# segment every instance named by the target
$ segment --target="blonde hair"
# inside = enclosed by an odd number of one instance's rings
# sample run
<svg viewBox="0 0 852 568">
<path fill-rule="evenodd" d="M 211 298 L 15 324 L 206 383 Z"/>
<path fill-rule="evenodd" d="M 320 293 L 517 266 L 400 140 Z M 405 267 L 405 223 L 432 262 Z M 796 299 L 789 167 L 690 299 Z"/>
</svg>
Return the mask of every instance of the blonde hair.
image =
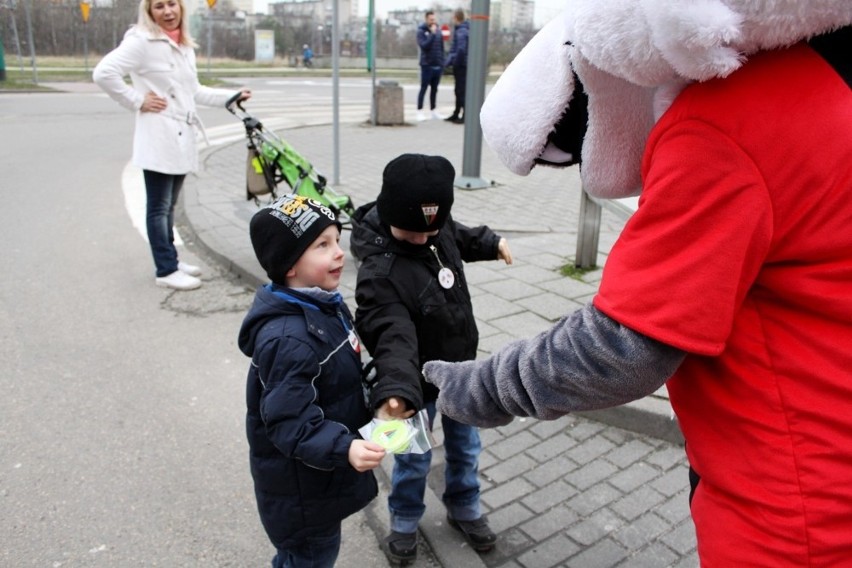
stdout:
<svg viewBox="0 0 852 568">
<path fill-rule="evenodd" d="M 152 33 L 158 33 L 163 34 L 162 28 L 153 20 L 150 12 L 152 3 L 157 0 L 140 0 L 138 11 L 138 16 L 137 25 L 142 28 Z M 186 15 L 186 8 L 183 0 L 176 0 L 181 9 L 180 36 L 180 44 L 186 46 L 193 48 L 197 48 L 198 46 L 195 41 L 190 32 Z"/>
</svg>

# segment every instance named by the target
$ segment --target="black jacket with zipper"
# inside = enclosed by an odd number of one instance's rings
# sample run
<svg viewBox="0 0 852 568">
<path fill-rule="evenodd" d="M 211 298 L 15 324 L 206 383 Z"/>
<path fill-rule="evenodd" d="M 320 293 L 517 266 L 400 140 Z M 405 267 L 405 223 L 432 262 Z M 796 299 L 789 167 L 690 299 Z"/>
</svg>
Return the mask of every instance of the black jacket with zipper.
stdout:
<svg viewBox="0 0 852 568">
<path fill-rule="evenodd" d="M 391 396 L 403 397 L 415 411 L 437 398 L 438 389 L 424 381 L 420 371 L 425 361 L 440 360 L 455 362 L 475 359 L 478 343 L 478 333 L 462 262 L 496 260 L 500 237 L 486 226 L 469 228 L 448 218 L 443 228 L 424 245 L 414 245 L 393 239 L 388 226 L 380 222 L 374 202 L 359 208 L 352 219 L 351 253 L 361 262 L 358 270 L 356 290 L 356 327 L 376 366 L 377 380 L 371 391 L 370 404 L 374 409 Z M 452 271 L 455 281 L 449 289 L 442 288 L 437 277 L 442 265 Z"/>
</svg>

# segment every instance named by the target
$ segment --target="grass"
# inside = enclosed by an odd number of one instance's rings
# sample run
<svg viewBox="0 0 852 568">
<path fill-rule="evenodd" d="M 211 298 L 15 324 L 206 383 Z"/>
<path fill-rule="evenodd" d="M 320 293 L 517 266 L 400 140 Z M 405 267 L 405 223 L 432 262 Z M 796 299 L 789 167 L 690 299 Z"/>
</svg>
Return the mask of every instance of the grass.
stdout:
<svg viewBox="0 0 852 568">
<path fill-rule="evenodd" d="M 580 281 L 584 281 L 584 277 L 585 275 L 598 269 L 598 267 L 584 268 L 577 267 L 573 262 L 561 266 L 560 270 L 560 274 L 574 279 Z"/>
<path fill-rule="evenodd" d="M 81 56 L 40 56 L 36 57 L 37 84 L 33 79 L 33 71 L 29 57 L 23 59 L 23 72 L 16 57 L 10 57 L 7 52 L 5 59 L 7 80 L 0 83 L 0 91 L 12 91 L 51 90 L 42 83 L 61 82 L 90 82 L 93 69 L 101 58 L 102 54 L 89 54 L 87 59 Z M 319 78 L 332 76 L 332 69 L 316 67 L 310 70 L 300 67 L 291 67 L 285 59 L 279 58 L 269 63 L 261 63 L 223 58 L 211 58 L 209 74 L 207 58 L 200 51 L 197 56 L 197 65 L 200 82 L 209 86 L 229 85 L 220 78 L 243 75 L 257 77 L 269 76 L 278 78 L 285 77 L 310 77 Z M 418 83 L 420 69 L 416 68 L 390 69 L 377 68 L 375 76 L 379 79 L 391 79 L 405 83 Z M 338 76 L 346 78 L 368 78 L 372 75 L 367 69 L 341 67 Z M 491 82 L 496 78 L 489 76 L 487 81 Z"/>
</svg>

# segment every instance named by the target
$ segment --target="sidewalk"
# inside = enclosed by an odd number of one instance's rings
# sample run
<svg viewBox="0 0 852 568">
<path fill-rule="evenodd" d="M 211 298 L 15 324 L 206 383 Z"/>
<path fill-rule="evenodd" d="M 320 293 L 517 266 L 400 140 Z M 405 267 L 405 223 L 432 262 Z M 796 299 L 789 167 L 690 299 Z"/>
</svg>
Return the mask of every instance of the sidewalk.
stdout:
<svg viewBox="0 0 852 568">
<path fill-rule="evenodd" d="M 506 427 L 482 431 L 484 449 L 480 462 L 483 507 L 501 541 L 496 551 L 478 557 L 446 523 L 441 503 L 443 455 L 440 447 L 435 451 L 426 514 L 420 527 L 425 543 L 416 566 L 536 568 L 550 566 L 697 566 L 693 529 L 687 507 L 688 484 L 681 437 L 663 389 L 654 395 L 616 409 L 573 415 L 551 423 L 519 418 Z M 508 239 L 516 263 L 509 267 L 498 261 L 467 264 L 466 269 L 479 329 L 481 355 L 486 355 L 512 339 L 532 336 L 552 326 L 561 316 L 580 307 L 594 296 L 602 271 L 587 272 L 580 281 L 560 274 L 559 268 L 573 261 L 577 238 L 580 184 L 576 168 L 561 170 L 538 167 L 526 178 L 510 173 L 483 142 L 480 175 L 492 185 L 482 190 L 456 189 L 453 216 L 466 225 L 486 224 Z M 384 165 L 403 151 L 445 155 L 462 175 L 463 127 L 441 120 L 391 127 L 350 124 L 340 125 L 340 181 L 334 183 L 331 125 L 278 132 L 327 177 L 334 190 L 350 195 L 357 206 L 376 199 Z M 267 281 L 254 256 L 248 236 L 248 222 L 258 207 L 244 198 L 245 144 L 241 141 L 202 151 L 203 171 L 187 178 L 183 195 L 184 221 L 192 228 L 194 242 L 251 287 Z M 386 566 L 386 561 L 374 542 L 355 542 L 358 558 L 347 558 L 347 537 L 357 541 L 366 521 L 380 539 L 387 530 L 386 490 L 392 460 L 385 460 L 385 482 L 379 498 L 362 513 L 347 521 L 339 566 Z M 602 265 L 623 224 L 623 220 L 604 209 L 598 265 Z M 348 257 L 340 290 L 354 311 L 355 263 Z M 349 252 L 349 232 L 344 230 L 340 245 Z"/>
</svg>

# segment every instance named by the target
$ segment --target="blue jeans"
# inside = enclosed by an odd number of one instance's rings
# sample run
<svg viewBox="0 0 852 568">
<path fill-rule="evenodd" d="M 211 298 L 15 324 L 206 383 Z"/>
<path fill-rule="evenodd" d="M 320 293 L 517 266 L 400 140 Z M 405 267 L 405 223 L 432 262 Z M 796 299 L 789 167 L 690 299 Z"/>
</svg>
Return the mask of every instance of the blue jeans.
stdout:
<svg viewBox="0 0 852 568">
<path fill-rule="evenodd" d="M 445 490 L 442 499 L 452 519 L 467 521 L 478 519 L 481 515 L 480 504 L 480 486 L 478 478 L 478 457 L 481 451 L 481 444 L 477 428 L 457 422 L 442 415 L 445 455 Z M 432 456 L 432 451 L 422 454 L 400 454 L 395 456 L 391 490 L 388 501 L 392 531 L 409 534 L 416 532 L 419 522 L 425 511 L 424 498 Z M 436 413 L 435 402 L 425 404 L 432 425 Z"/>
<path fill-rule="evenodd" d="M 439 66 L 433 66 L 421 65 L 421 83 L 420 90 L 418 94 L 417 105 L 418 111 L 423 108 L 425 94 L 428 87 L 431 87 L 430 94 L 430 109 L 435 111 L 436 105 L 436 100 L 438 87 L 442 74 L 443 69 Z"/>
<path fill-rule="evenodd" d="M 341 542 L 341 524 L 338 523 L 323 534 L 307 538 L 305 543 L 297 547 L 286 549 L 278 549 L 276 555 L 272 560 L 272 568 L 333 568 L 339 553 Z"/>
<path fill-rule="evenodd" d="M 175 175 L 165 174 L 148 170 L 143 170 L 147 199 L 146 224 L 147 233 L 156 269 L 156 277 L 166 276 L 178 270 L 178 258 L 177 251 L 174 245 L 174 210 L 186 175 Z"/>
</svg>

